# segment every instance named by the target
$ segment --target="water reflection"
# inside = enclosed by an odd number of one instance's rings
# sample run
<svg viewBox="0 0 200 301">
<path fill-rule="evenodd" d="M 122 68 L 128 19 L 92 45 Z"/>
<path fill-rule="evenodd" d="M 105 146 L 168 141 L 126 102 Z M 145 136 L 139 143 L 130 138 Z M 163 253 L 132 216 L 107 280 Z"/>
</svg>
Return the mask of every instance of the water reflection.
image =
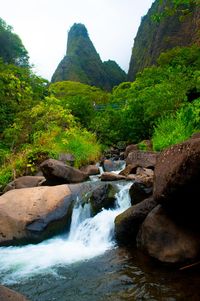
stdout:
<svg viewBox="0 0 200 301">
<path fill-rule="evenodd" d="M 163 267 L 157 265 L 147 257 L 135 250 L 131 252 L 122 248 L 116 248 L 105 253 L 105 254 L 83 262 L 74 264 L 66 267 L 62 266 L 58 267 L 56 273 L 43 275 L 42 277 L 36 276 L 23 282 L 19 285 L 12 285 L 13 288 L 23 293 L 33 301 L 120 301 L 140 301 L 144 300 L 153 301 L 200 301 L 200 290 L 199 286 L 200 280 L 199 271 L 180 271 Z"/>
</svg>

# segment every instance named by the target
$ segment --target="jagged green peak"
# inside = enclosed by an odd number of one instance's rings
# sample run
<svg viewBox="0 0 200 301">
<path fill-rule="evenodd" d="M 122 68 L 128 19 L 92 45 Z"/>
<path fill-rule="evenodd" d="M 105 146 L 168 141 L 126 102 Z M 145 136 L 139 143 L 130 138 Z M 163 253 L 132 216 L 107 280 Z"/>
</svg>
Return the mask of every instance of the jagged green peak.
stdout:
<svg viewBox="0 0 200 301">
<path fill-rule="evenodd" d="M 75 23 L 70 29 L 68 34 L 67 49 L 66 54 L 58 66 L 52 77 L 52 82 L 63 81 L 67 80 L 80 82 L 86 84 L 99 87 L 106 90 L 110 90 L 116 85 L 126 80 L 126 74 L 114 61 L 110 61 L 103 63 L 91 40 L 90 40 L 87 29 L 83 24 L 79 23 Z"/>
<path fill-rule="evenodd" d="M 73 38 L 80 37 L 78 36 L 87 37 L 85 38 L 89 37 L 88 34 L 88 32 L 84 24 L 78 23 L 74 23 L 74 24 L 70 29 L 68 35 L 68 39 Z"/>
</svg>

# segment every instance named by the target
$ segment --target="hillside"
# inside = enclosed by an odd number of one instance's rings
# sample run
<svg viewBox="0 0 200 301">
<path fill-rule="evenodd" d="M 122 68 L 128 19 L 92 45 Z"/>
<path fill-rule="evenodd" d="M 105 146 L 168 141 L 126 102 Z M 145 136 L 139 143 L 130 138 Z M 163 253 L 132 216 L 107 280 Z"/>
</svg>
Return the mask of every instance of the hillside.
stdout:
<svg viewBox="0 0 200 301">
<path fill-rule="evenodd" d="M 103 63 L 92 42 L 89 37 L 86 27 L 82 24 L 74 24 L 71 28 L 68 35 L 67 50 L 65 57 L 61 61 L 52 77 L 52 82 L 64 81 L 65 80 L 75 81 L 95 86 L 102 88 L 106 90 L 111 90 L 113 86 L 118 84 L 126 80 L 126 74 L 115 62 L 111 61 L 105 62 Z"/>
<path fill-rule="evenodd" d="M 165 0 L 163 2 L 156 0 L 145 16 L 143 17 L 135 39 L 128 73 L 128 80 L 133 81 L 137 73 L 141 71 L 146 67 L 155 64 L 160 54 L 165 51 L 177 46 L 189 46 L 193 44 L 200 45 L 200 34 L 199 30 L 200 26 L 200 7 L 196 4 L 184 6 L 172 13 L 169 9 L 169 13 L 159 20 L 155 21 L 155 16 L 164 15 L 166 10 L 166 6 L 169 1 Z"/>
</svg>

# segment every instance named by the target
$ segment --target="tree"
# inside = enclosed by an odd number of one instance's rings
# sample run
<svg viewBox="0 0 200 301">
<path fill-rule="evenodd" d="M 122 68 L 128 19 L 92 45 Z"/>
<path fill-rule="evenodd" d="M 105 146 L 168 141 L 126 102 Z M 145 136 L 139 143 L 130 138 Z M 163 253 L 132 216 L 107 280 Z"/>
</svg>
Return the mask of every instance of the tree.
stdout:
<svg viewBox="0 0 200 301">
<path fill-rule="evenodd" d="M 24 46 L 23 45 L 21 40 L 18 35 L 12 32 L 12 27 L 6 24 L 6 22 L 0 18 L 0 55 L 5 63 L 9 63 L 14 64 L 20 66 L 28 66 L 28 61 L 29 59 L 28 54 Z"/>
</svg>

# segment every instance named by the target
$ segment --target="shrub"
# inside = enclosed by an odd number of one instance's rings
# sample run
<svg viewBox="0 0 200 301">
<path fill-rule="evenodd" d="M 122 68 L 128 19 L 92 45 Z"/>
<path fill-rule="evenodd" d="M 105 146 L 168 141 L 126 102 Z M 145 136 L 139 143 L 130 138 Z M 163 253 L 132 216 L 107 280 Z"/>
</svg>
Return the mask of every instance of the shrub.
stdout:
<svg viewBox="0 0 200 301">
<path fill-rule="evenodd" d="M 101 150 L 100 144 L 96 141 L 96 139 L 95 135 L 89 132 L 85 129 L 77 128 L 73 128 L 69 130 L 62 134 L 62 140 L 63 150 L 72 154 L 75 158 L 75 167 L 79 167 L 86 164 L 97 161 L 98 160 L 100 156 Z"/>
<path fill-rule="evenodd" d="M 192 103 L 185 106 L 175 114 L 160 118 L 154 130 L 153 138 L 152 138 L 154 150 L 159 151 L 164 149 L 169 146 L 173 144 L 179 143 L 187 139 L 194 133 L 200 130 L 200 97 Z"/>
</svg>

